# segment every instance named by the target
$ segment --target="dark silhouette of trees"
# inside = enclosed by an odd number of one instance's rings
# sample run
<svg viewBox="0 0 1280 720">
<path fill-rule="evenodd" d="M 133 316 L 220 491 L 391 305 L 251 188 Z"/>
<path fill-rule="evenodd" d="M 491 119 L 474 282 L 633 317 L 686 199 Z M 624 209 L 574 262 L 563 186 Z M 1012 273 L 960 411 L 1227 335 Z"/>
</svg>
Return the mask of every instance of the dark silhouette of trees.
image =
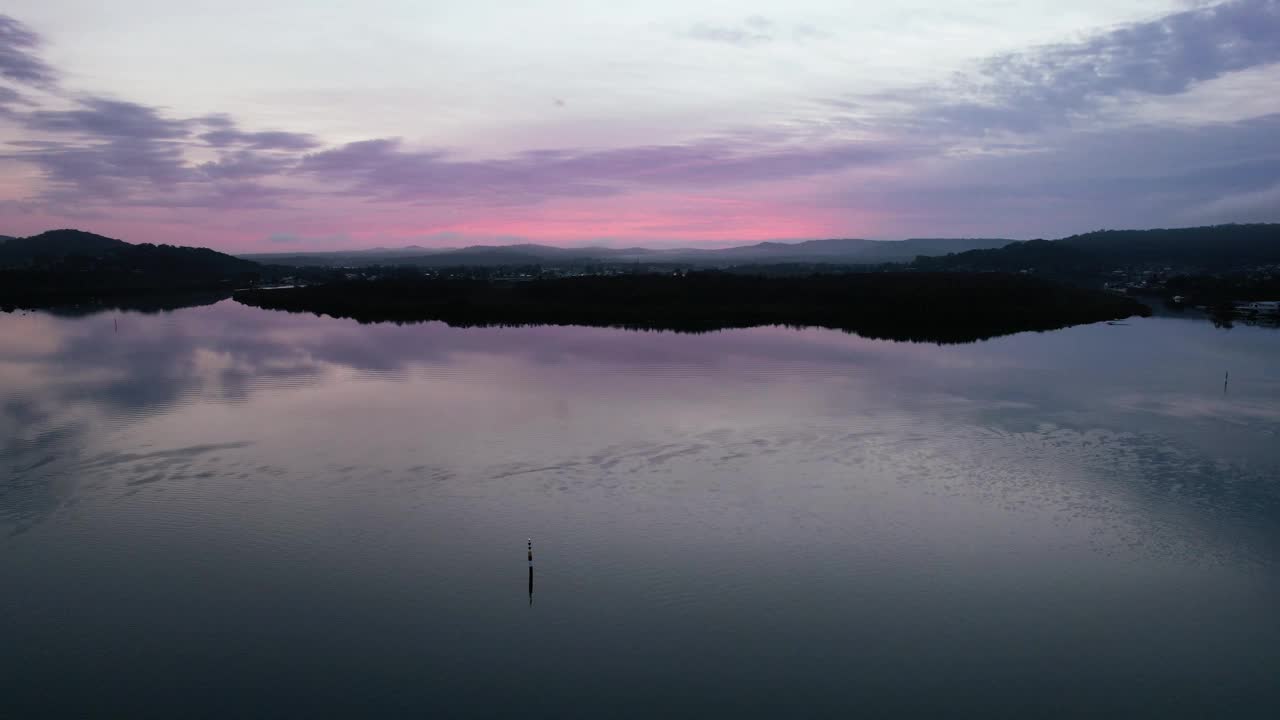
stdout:
<svg viewBox="0 0 1280 720">
<path fill-rule="evenodd" d="M 401 278 L 339 282 L 295 288 L 237 291 L 235 300 L 258 307 L 353 318 L 365 322 L 412 322 L 436 320 L 459 326 L 556 324 L 604 326 L 694 332 L 763 325 L 822 326 L 879 338 L 939 342 L 966 342 L 1024 330 L 1050 330 L 1074 324 L 1149 314 L 1149 309 L 1129 297 L 1059 285 L 1026 276 L 999 274 L 923 273 L 858 273 L 773 277 L 711 271 L 674 275 L 593 276 L 523 281 Z"/>
</svg>

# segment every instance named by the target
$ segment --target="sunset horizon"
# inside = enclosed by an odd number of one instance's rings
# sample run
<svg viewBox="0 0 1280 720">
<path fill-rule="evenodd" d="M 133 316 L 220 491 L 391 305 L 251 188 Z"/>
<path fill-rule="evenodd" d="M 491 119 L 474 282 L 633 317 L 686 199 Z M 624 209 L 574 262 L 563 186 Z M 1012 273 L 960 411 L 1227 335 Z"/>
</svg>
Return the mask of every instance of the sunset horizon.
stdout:
<svg viewBox="0 0 1280 720">
<path fill-rule="evenodd" d="M 644 4 L 571 0 L 11 0 L 0 13 L 0 571 L 2 718 L 762 718 L 1265 718 L 1280 706 L 1280 204 L 1280 0 L 647 0 Z"/>
<path fill-rule="evenodd" d="M 921 0 L 883 9 L 834 3 L 698 5 L 657 3 L 644 10 L 388 2 L 351 9 L 320 9 L 308 3 L 224 3 L 214 13 L 142 2 L 113 4 L 17 2 L 0 15 L 0 234 L 23 235 L 70 226 L 134 242 L 198 245 L 235 253 L 534 243 L 563 246 L 725 247 L 756 242 L 843 238 L 979 237 L 1054 238 L 1105 228 L 1171 227 L 1280 220 L 1280 100 L 1270 89 L 1280 83 L 1280 3 L 1270 0 L 1188 2 L 977 3 L 958 14 Z"/>
</svg>

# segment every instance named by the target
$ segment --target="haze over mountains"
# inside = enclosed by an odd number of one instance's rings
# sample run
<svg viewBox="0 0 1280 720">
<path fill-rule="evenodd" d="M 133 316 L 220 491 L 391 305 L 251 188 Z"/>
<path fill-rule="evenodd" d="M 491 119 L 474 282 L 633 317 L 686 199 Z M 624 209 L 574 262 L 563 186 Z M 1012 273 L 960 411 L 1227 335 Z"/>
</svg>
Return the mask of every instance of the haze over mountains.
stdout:
<svg viewBox="0 0 1280 720">
<path fill-rule="evenodd" d="M 74 274 L 82 282 L 102 283 L 109 277 L 156 280 L 231 278 L 263 270 L 265 266 L 323 267 L 385 265 L 436 267 L 571 264 L 636 264 L 711 267 L 793 264 L 870 265 L 896 262 L 917 270 L 975 272 L 1034 270 L 1038 273 L 1065 278 L 1089 276 L 1117 267 L 1162 264 L 1199 271 L 1217 271 L 1280 264 L 1280 223 L 1151 230 L 1100 231 L 1056 240 L 1011 241 L 1000 239 L 914 239 L 894 242 L 853 239 L 816 240 L 794 243 L 768 242 L 723 249 L 567 248 L 540 245 L 482 246 L 448 249 L 414 247 L 335 252 L 233 256 L 209 249 L 132 243 L 78 230 L 54 230 L 24 238 L 0 236 L 0 268 L 8 272 Z"/>
<path fill-rule="evenodd" d="M 809 263 L 876 264 L 888 262 L 908 262 L 919 256 L 930 256 L 1001 247 L 1013 241 L 1008 239 L 971 238 L 919 238 L 897 241 L 879 241 L 860 239 L 823 239 L 791 243 L 769 242 L 719 249 L 676 248 L 672 249 L 587 247 L 569 248 L 532 244 L 435 249 L 416 246 L 350 251 L 249 254 L 240 257 L 266 263 L 308 266 L 330 266 L 360 264 L 402 264 L 426 266 L 539 264 L 551 262 L 634 262 L 709 265 L 766 263 Z"/>
</svg>

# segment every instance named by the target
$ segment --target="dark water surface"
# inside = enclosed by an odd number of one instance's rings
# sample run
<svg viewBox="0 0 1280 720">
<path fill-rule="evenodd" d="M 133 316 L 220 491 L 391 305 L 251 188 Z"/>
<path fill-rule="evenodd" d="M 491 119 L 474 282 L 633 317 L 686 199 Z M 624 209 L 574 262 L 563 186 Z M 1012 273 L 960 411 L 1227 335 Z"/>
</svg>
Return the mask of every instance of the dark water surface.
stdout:
<svg viewBox="0 0 1280 720">
<path fill-rule="evenodd" d="M 227 302 L 162 315 L 0 316 L 0 717 L 253 717 L 361 715 L 432 717 L 745 717 L 1006 716 L 1275 717 L 1280 703 L 1280 331 L 1159 317 L 945 347 L 868 340 L 835 332 L 764 328 L 696 336 L 580 328 L 476 329 L 381 325 L 260 311 Z M 525 538 L 535 541 L 536 593 L 528 596 Z"/>
</svg>

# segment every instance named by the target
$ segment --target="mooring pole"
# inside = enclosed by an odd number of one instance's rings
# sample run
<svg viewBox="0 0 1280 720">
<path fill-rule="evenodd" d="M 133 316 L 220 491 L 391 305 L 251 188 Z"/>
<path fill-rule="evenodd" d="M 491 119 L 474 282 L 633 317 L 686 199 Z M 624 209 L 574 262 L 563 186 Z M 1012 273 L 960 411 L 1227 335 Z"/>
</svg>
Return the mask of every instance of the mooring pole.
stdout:
<svg viewBox="0 0 1280 720">
<path fill-rule="evenodd" d="M 531 537 L 528 541 L 528 586 L 529 604 L 531 607 L 533 600 L 533 581 L 534 583 L 533 570 L 532 543 Z"/>
</svg>

